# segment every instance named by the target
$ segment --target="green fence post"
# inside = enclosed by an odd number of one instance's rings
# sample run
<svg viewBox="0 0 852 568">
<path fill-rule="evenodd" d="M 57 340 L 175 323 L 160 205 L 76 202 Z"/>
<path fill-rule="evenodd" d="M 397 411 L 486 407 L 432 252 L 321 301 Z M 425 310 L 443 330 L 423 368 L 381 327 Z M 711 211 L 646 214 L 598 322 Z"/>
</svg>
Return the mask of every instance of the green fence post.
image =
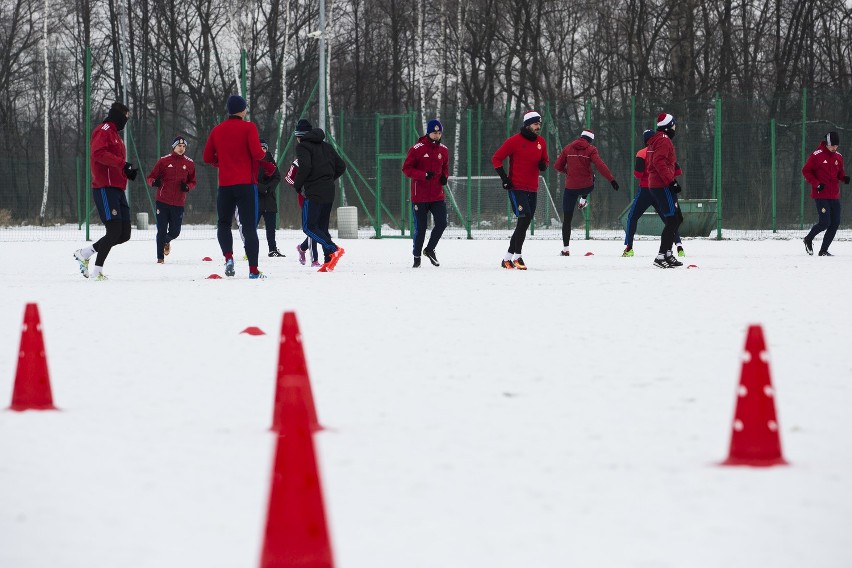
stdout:
<svg viewBox="0 0 852 568">
<path fill-rule="evenodd" d="M 472 168 L 472 112 L 469 107 L 466 111 L 467 133 L 466 151 L 467 157 L 467 212 L 466 227 L 468 240 L 472 239 L 471 227 L 472 221 L 472 186 L 471 182 Z"/>
<path fill-rule="evenodd" d="M 376 189 L 375 193 L 376 197 L 376 205 L 375 226 L 376 238 L 378 239 L 382 238 L 381 231 L 381 162 L 379 157 L 380 151 L 380 115 L 376 112 L 375 127 L 375 144 L 376 166 Z"/>
<path fill-rule="evenodd" d="M 807 132 L 806 128 L 807 112 L 807 88 L 802 88 L 802 121 L 801 144 L 801 159 L 800 164 L 804 165 L 807 153 L 806 144 Z M 805 183 L 804 177 L 800 175 L 800 205 L 799 220 L 800 230 L 803 230 L 804 226 L 804 221 Z"/>
<path fill-rule="evenodd" d="M 91 131 L 91 50 L 87 45 L 85 53 L 85 122 L 84 129 L 87 136 Z M 89 213 L 91 205 L 90 201 L 91 197 L 91 160 L 90 149 L 87 145 L 86 152 L 85 184 L 84 188 L 85 198 L 85 217 L 86 231 L 85 240 L 90 241 L 90 232 Z"/>
<path fill-rule="evenodd" d="M 241 93 L 244 98 L 248 101 L 247 88 L 247 72 L 246 74 L 247 66 L 246 62 L 247 58 L 247 53 L 245 49 L 241 49 Z"/>
<path fill-rule="evenodd" d="M 340 112 L 339 125 L 339 133 L 338 138 L 340 146 L 344 146 L 344 132 L 344 111 L 342 108 Z M 342 207 L 347 205 L 344 187 L 341 179 L 341 181 L 339 185 L 340 189 L 340 203 Z"/>
<path fill-rule="evenodd" d="M 590 240 L 590 207 L 585 207 L 583 211 L 585 230 L 585 236 L 586 240 Z M 591 102 L 589 98 L 586 98 L 585 103 L 585 128 L 589 130 L 591 129 Z"/>
<path fill-rule="evenodd" d="M 636 99 L 635 95 L 631 95 L 631 108 L 630 143 L 631 153 L 637 151 L 635 150 L 636 142 L 635 138 L 636 128 Z M 627 177 L 630 181 L 630 195 L 631 203 L 635 196 L 635 177 L 633 176 L 632 171 L 628 173 Z"/>
<path fill-rule="evenodd" d="M 482 119 L 481 114 L 482 106 L 480 102 L 477 106 L 477 146 L 476 144 L 477 157 L 477 228 L 481 229 L 481 183 L 482 149 Z"/>
<path fill-rule="evenodd" d="M 77 218 L 78 230 L 80 230 L 82 226 L 81 215 L 81 198 L 80 175 L 80 159 L 79 155 L 75 157 L 75 170 L 76 190 L 77 198 L 76 202 L 77 206 Z"/>
<path fill-rule="evenodd" d="M 771 156 L 771 203 L 772 225 L 772 232 L 777 233 L 777 196 L 776 139 L 776 121 L 773 117 L 770 122 L 770 134 Z"/>
<path fill-rule="evenodd" d="M 510 137 L 511 129 L 511 109 L 509 104 L 507 103 L 505 119 L 505 124 L 506 138 Z M 512 228 L 511 225 L 512 216 L 513 214 L 511 204 L 509 200 L 507 200 L 507 230 Z"/>
<path fill-rule="evenodd" d="M 714 143 L 714 155 L 715 153 L 714 168 L 716 187 L 717 209 L 717 240 L 722 240 L 723 198 L 722 169 L 722 102 L 718 93 L 716 93 L 715 108 L 715 112 L 716 118 L 715 122 Z"/>
</svg>

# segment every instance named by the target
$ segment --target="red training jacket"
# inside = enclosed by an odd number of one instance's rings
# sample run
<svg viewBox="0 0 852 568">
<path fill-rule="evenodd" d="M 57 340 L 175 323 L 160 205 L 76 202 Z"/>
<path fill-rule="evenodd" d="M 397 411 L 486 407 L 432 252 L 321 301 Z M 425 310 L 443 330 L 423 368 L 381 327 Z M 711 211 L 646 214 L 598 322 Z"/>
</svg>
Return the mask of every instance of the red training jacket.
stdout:
<svg viewBox="0 0 852 568">
<path fill-rule="evenodd" d="M 646 167 L 648 171 L 648 188 L 662 188 L 669 187 L 675 179 L 676 163 L 676 155 L 672 142 L 665 133 L 658 131 L 649 139 L 646 150 Z"/>
<path fill-rule="evenodd" d="M 502 166 L 505 159 L 510 156 L 509 177 L 514 189 L 531 192 L 538 192 L 538 179 L 540 172 L 537 164 L 542 161 L 549 165 L 545 138 L 538 136 L 536 140 L 529 140 L 519 133 L 508 138 L 497 150 L 492 157 L 492 163 L 495 169 Z"/>
<path fill-rule="evenodd" d="M 91 188 L 112 187 L 126 191 L 127 178 L 123 170 L 126 160 L 126 152 L 124 143 L 118 132 L 114 123 L 110 122 L 105 122 L 97 126 L 91 136 L 90 142 L 91 164 Z"/>
<path fill-rule="evenodd" d="M 160 177 L 162 184 L 157 189 L 156 200 L 169 205 L 184 207 L 188 193 L 181 190 L 181 184 L 186 183 L 190 191 L 196 187 L 196 175 L 194 161 L 185 155 L 178 155 L 174 152 L 160 158 L 146 178 L 147 183 L 153 187 L 153 182 Z"/>
<path fill-rule="evenodd" d="M 648 169 L 646 163 L 646 157 L 647 147 L 644 147 L 638 151 L 635 158 L 633 175 L 639 180 L 639 187 L 647 189 L 649 187 L 648 174 Z M 678 177 L 682 175 L 682 171 L 677 161 L 675 164 L 675 177 Z"/>
<path fill-rule="evenodd" d="M 804 177 L 812 186 L 811 195 L 812 199 L 840 199 L 840 192 L 839 181 L 844 178 L 845 174 L 842 155 L 836 151 L 832 153 L 827 147 L 826 141 L 822 141 L 819 146 L 808 158 L 802 170 Z M 816 192 L 816 186 L 822 182 L 826 185 L 822 191 Z"/>
<path fill-rule="evenodd" d="M 613 181 L 614 177 L 607 166 L 600 157 L 597 148 L 581 136 L 564 147 L 557 158 L 554 168 L 559 172 L 566 174 L 565 189 L 584 189 L 594 186 L 594 175 L 592 171 L 592 163 L 609 182 Z"/>
<path fill-rule="evenodd" d="M 255 124 L 249 121 L 245 121 L 238 117 L 231 117 L 214 127 L 209 136 L 203 152 L 203 161 L 218 168 L 218 178 L 219 186 L 227 186 L 247 184 L 256 184 L 258 167 L 258 162 L 264 158 L 265 152 L 260 145 L 258 130 Z"/>
<path fill-rule="evenodd" d="M 449 159 L 448 148 L 443 144 L 432 140 L 428 135 L 423 135 L 418 141 L 408 152 L 402 168 L 403 173 L 411 179 L 411 202 L 417 203 L 441 201 L 445 199 L 444 189 L 440 182 L 440 176 L 449 177 L 448 163 Z M 425 174 L 430 171 L 435 175 L 427 181 Z"/>
</svg>

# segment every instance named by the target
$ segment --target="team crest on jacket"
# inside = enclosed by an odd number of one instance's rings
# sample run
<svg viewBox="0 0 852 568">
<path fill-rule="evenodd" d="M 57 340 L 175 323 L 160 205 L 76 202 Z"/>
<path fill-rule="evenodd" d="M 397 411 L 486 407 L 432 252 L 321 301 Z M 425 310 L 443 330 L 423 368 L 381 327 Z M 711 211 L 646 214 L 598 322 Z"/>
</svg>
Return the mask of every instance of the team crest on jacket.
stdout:
<svg viewBox="0 0 852 568">
<path fill-rule="evenodd" d="M 117 216 L 117 211 L 114 209 L 113 208 L 111 212 L 113 216 Z"/>
<path fill-rule="evenodd" d="M 821 213 L 825 214 L 826 212 L 826 208 L 823 207 L 821 210 Z"/>
<path fill-rule="evenodd" d="M 542 148 L 541 144 L 539 142 L 537 145 L 537 149 L 541 150 Z"/>
<path fill-rule="evenodd" d="M 415 211 L 419 210 L 418 207 L 418 205 L 416 204 L 414 204 L 414 209 Z"/>
<path fill-rule="evenodd" d="M 438 158 L 440 160 L 442 160 L 443 159 L 442 154 L 439 153 Z"/>
</svg>

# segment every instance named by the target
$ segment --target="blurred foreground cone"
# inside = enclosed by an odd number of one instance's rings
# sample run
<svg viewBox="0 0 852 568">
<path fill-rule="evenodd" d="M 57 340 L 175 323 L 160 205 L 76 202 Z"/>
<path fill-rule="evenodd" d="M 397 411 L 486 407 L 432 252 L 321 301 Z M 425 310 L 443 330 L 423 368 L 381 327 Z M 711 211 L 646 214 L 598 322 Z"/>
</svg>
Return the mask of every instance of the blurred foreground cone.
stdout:
<svg viewBox="0 0 852 568">
<path fill-rule="evenodd" d="M 39 313 L 36 303 L 28 303 L 25 308 L 18 362 L 12 400 L 10 409 L 15 411 L 56 409 L 53 402 Z"/>
<path fill-rule="evenodd" d="M 283 392 L 286 387 L 297 387 L 303 397 L 311 432 L 315 432 L 322 429 L 318 422 L 314 401 L 303 348 L 301 335 L 295 312 L 289 311 L 284 313 L 282 321 L 274 410 L 272 430 L 281 433 L 286 432 L 281 428 L 284 422 L 282 413 L 286 412 L 284 405 Z"/>
<path fill-rule="evenodd" d="M 748 329 L 743 360 L 729 454 L 723 465 L 769 466 L 786 464 L 782 454 L 774 397 L 775 393 L 771 383 L 767 352 L 762 329 L 759 325 L 752 325 Z"/>
<path fill-rule="evenodd" d="M 281 392 L 284 409 L 283 434 L 278 436 L 273 468 L 268 512 L 260 568 L 333 568 L 333 559 L 313 441 L 304 395 L 299 387 L 287 387 Z"/>
</svg>

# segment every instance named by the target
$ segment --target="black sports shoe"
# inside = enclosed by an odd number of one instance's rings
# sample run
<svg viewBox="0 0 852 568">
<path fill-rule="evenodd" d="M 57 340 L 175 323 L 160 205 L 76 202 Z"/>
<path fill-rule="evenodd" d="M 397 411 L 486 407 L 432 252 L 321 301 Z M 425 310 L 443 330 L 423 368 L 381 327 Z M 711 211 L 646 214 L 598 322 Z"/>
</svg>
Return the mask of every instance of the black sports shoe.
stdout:
<svg viewBox="0 0 852 568">
<path fill-rule="evenodd" d="M 673 268 L 683 266 L 683 263 L 676 258 L 673 254 L 670 253 L 666 255 L 664 260 L 668 265 L 669 268 Z"/>
<path fill-rule="evenodd" d="M 421 257 L 414 257 L 413 268 L 419 268 L 421 265 Z"/>
<path fill-rule="evenodd" d="M 661 258 L 657 256 L 653 262 L 653 265 L 659 268 L 664 268 L 662 269 L 670 268 L 670 266 L 667 261 L 666 257 Z"/>
<path fill-rule="evenodd" d="M 434 250 L 428 249 L 423 249 L 423 255 L 427 257 L 434 266 L 441 266 L 437 258 Z"/>
<path fill-rule="evenodd" d="M 269 257 L 285 257 L 285 255 L 276 249 L 272 249 L 268 254 Z"/>
<path fill-rule="evenodd" d="M 806 238 L 802 240 L 804 241 L 805 249 L 808 255 L 813 255 L 814 253 L 813 248 L 812 241 Z"/>
<path fill-rule="evenodd" d="M 818 256 L 829 256 L 829 257 L 833 256 L 831 253 L 826 250 L 821 250 L 820 252 L 819 250 Z"/>
</svg>

